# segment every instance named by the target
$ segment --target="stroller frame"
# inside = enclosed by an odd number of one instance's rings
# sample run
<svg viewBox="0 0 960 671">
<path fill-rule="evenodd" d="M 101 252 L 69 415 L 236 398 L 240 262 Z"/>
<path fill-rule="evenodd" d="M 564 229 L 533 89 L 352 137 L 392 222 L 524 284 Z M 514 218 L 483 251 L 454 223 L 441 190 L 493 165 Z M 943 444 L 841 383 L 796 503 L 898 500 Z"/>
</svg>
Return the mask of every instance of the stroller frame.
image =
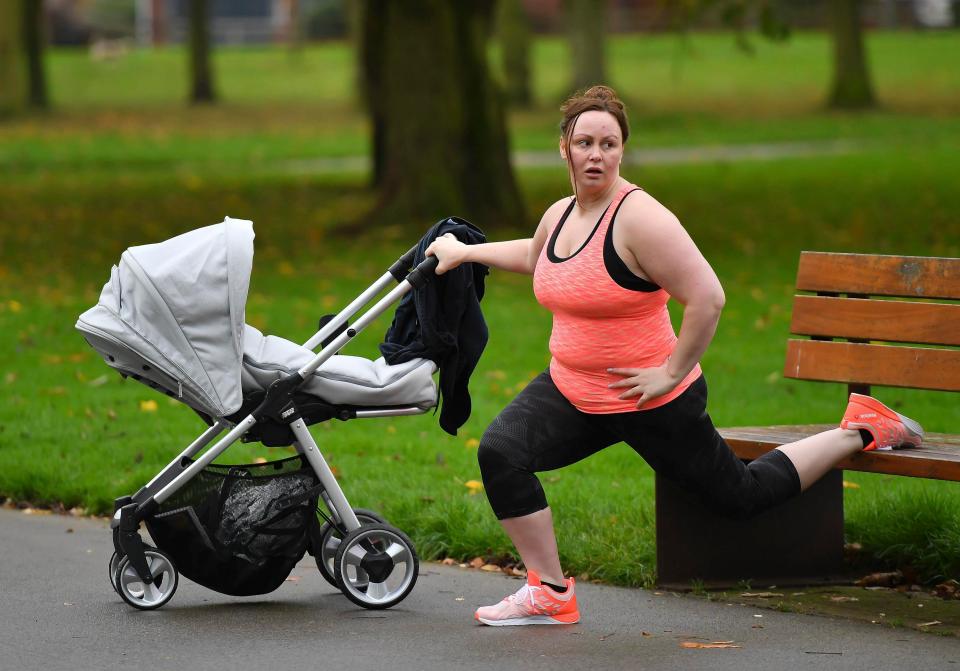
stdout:
<svg viewBox="0 0 960 671">
<path fill-rule="evenodd" d="M 361 524 L 309 430 L 295 399 L 295 393 L 314 372 L 409 291 L 421 288 L 433 278 L 438 259 L 430 256 L 410 271 L 416 251 L 414 246 L 396 261 L 385 273 L 310 338 L 303 346 L 312 350 L 321 345 L 321 351 L 300 369 L 273 382 L 262 401 L 239 422 L 221 416 L 151 480 L 134 494 L 116 499 L 111 527 L 116 558 L 127 558 L 126 571 L 133 570 L 147 592 L 159 571 L 148 563 L 147 554 L 158 554 L 145 546 L 139 531 L 141 523 L 155 514 L 160 506 L 260 422 L 277 422 L 288 426 L 294 437 L 293 446 L 312 468 L 320 483 L 320 496 L 331 514 L 333 526 L 347 533 L 336 556 L 338 566 L 343 552 L 356 546 L 370 550 L 378 541 L 387 547 L 380 557 L 363 565 L 365 583 L 358 590 L 351 587 L 348 577 L 335 568 L 334 574 L 345 595 L 359 605 L 369 608 L 388 608 L 403 599 L 415 583 L 418 562 L 412 545 L 401 532 L 386 525 L 367 525 L 364 529 L 382 528 L 387 538 L 360 537 Z M 425 414 L 428 408 L 394 406 L 362 409 L 337 407 L 333 416 L 344 421 L 350 419 Z M 389 594 L 374 588 L 377 576 L 385 579 L 393 565 L 390 560 L 405 561 L 413 565 L 413 573 L 401 589 Z M 399 283 L 347 328 L 350 319 L 393 282 Z M 162 606 L 172 595 L 171 591 L 159 604 L 138 605 L 120 593 L 128 603 L 143 610 Z M 118 578 L 114 578 L 115 564 L 111 560 L 111 581 L 119 593 Z M 209 445 L 205 453 L 184 467 Z M 228 433 L 210 446 L 228 428 Z"/>
</svg>

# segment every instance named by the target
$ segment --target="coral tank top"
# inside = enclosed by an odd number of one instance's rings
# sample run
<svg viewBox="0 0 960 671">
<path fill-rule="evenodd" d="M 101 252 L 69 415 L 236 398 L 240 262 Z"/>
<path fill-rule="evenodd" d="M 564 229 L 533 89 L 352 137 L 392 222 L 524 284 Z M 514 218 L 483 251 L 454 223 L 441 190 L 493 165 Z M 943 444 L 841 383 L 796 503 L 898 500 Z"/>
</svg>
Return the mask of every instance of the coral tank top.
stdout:
<svg viewBox="0 0 960 671">
<path fill-rule="evenodd" d="M 666 306 L 670 294 L 655 285 L 651 291 L 628 289 L 614 281 L 604 262 L 604 241 L 624 198 L 639 187 L 628 185 L 619 191 L 583 245 L 571 257 L 559 258 L 554 251 L 555 241 L 571 209 L 552 228 L 535 267 L 533 282 L 536 299 L 554 315 L 550 342 L 550 370 L 553 381 L 564 396 L 581 411 L 593 414 L 605 414 L 635 411 L 638 397 L 622 400 L 617 397 L 628 388 L 609 389 L 607 385 L 624 377 L 606 372 L 606 368 L 648 368 L 662 365 L 674 350 L 677 340 Z M 647 401 L 640 410 L 647 410 L 664 405 L 678 396 L 702 374 L 698 364 L 671 392 Z"/>
</svg>

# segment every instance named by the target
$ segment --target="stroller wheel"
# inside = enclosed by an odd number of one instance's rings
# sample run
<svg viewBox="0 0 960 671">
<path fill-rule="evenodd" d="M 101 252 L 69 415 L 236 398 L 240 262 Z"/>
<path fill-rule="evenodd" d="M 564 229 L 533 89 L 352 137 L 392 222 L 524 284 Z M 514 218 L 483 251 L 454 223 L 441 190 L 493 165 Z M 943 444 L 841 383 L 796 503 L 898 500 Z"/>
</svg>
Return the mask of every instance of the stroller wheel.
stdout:
<svg viewBox="0 0 960 671">
<path fill-rule="evenodd" d="M 391 607 L 404 599 L 414 587 L 418 576 L 419 564 L 412 542 L 403 532 L 386 524 L 372 524 L 352 531 L 342 540 L 337 550 L 334 566 L 335 576 L 344 595 L 356 604 L 369 609 L 383 609 Z"/>
<path fill-rule="evenodd" d="M 110 559 L 108 571 L 108 576 L 110 584 L 114 591 L 119 594 L 119 588 L 117 587 L 116 578 L 118 574 L 117 569 L 122 558 L 123 557 L 114 550 Z"/>
<path fill-rule="evenodd" d="M 152 584 L 144 584 L 126 555 L 121 558 L 117 567 L 115 577 L 116 589 L 124 601 L 135 608 L 142 610 L 151 610 L 161 607 L 171 599 L 178 586 L 178 573 L 171 559 L 162 551 L 150 548 L 145 550 L 148 568 L 154 580 Z"/>
<path fill-rule="evenodd" d="M 341 543 L 343 536 L 340 530 L 328 522 L 324 522 L 320 528 L 314 540 L 313 552 L 319 570 L 324 579 L 333 586 L 340 588 L 334 576 L 334 563 L 337 550 Z M 355 508 L 354 512 L 362 526 L 374 524 L 385 524 L 386 520 L 377 512 L 361 508 Z"/>
</svg>

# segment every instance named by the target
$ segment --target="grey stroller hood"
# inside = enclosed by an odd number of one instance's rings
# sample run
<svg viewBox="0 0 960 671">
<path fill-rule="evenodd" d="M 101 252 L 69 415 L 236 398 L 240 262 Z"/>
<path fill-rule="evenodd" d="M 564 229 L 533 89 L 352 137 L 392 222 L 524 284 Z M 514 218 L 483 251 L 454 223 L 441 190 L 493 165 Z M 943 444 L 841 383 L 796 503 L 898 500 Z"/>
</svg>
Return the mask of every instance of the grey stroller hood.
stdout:
<svg viewBox="0 0 960 671">
<path fill-rule="evenodd" d="M 103 287 L 98 304 L 81 315 L 76 325 L 94 348 L 107 353 L 108 363 L 123 373 L 143 377 L 197 409 L 217 418 L 235 413 L 243 403 L 241 380 L 246 302 L 252 266 L 254 234 L 251 221 L 227 218 L 221 223 L 190 231 L 161 243 L 131 247 L 122 254 L 120 264 L 112 268 L 110 281 Z M 124 360 L 123 354 L 129 348 L 143 358 Z"/>
</svg>

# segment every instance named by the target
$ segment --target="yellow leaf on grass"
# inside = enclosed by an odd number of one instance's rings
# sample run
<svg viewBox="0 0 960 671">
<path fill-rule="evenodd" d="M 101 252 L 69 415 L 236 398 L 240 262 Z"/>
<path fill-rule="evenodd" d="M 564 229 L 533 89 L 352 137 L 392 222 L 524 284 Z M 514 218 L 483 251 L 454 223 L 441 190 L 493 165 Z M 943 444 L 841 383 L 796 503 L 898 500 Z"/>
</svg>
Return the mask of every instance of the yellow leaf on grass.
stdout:
<svg viewBox="0 0 960 671">
<path fill-rule="evenodd" d="M 846 489 L 859 489 L 860 485 L 854 482 L 844 480 L 842 483 L 843 488 Z"/>
<path fill-rule="evenodd" d="M 468 448 L 477 448 L 479 445 L 479 440 L 475 438 L 470 438 L 465 442 L 465 446 Z"/>
<path fill-rule="evenodd" d="M 470 494 L 473 495 L 483 490 L 483 484 L 476 480 L 469 480 L 464 483 L 464 486 L 468 488 Z"/>
<path fill-rule="evenodd" d="M 19 313 L 22 308 L 22 304 L 15 300 L 10 300 L 8 303 L 8 307 L 11 312 L 15 313 Z"/>
<path fill-rule="evenodd" d="M 143 400 L 139 402 L 139 409 L 143 412 L 156 412 L 158 409 L 158 405 L 156 401 L 151 399 L 152 400 Z"/>
</svg>

